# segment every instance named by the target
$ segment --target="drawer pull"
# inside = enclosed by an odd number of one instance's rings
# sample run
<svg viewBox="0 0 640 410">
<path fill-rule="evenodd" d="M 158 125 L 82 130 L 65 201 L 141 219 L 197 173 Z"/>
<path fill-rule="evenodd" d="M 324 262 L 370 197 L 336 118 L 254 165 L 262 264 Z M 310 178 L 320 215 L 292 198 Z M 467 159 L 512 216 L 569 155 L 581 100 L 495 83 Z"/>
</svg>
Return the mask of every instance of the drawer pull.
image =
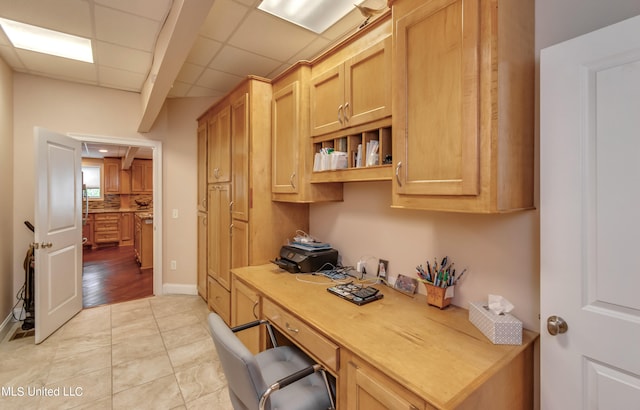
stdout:
<svg viewBox="0 0 640 410">
<path fill-rule="evenodd" d="M 287 321 L 285 324 L 287 330 L 293 333 L 297 334 L 299 333 L 299 329 L 290 327 L 290 325 Z"/>
</svg>

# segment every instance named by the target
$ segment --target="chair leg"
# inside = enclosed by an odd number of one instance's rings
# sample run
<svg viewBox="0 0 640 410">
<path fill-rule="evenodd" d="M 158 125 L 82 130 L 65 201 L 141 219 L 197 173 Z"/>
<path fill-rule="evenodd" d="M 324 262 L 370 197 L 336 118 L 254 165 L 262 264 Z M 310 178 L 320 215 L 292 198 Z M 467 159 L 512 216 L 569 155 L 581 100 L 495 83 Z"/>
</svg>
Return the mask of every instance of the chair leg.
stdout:
<svg viewBox="0 0 640 410">
<path fill-rule="evenodd" d="M 334 396 L 333 397 L 333 392 L 330 385 L 326 371 L 322 368 L 320 371 L 322 375 L 328 395 L 330 400 L 331 406 L 330 410 L 334 410 L 336 409 Z"/>
</svg>

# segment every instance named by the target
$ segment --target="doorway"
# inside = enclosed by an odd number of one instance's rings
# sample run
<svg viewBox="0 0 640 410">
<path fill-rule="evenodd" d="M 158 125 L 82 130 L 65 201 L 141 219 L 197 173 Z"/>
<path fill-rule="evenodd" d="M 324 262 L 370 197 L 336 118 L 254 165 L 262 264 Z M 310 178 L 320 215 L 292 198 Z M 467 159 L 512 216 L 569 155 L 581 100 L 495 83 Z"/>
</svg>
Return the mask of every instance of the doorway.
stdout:
<svg viewBox="0 0 640 410">
<path fill-rule="evenodd" d="M 136 203 L 127 204 L 131 207 L 131 218 L 133 224 L 137 220 L 136 215 L 145 213 L 152 218 L 146 220 L 149 235 L 153 238 L 151 269 L 140 270 L 137 261 L 137 253 L 134 254 L 133 237 L 129 246 L 119 247 L 116 242 L 111 246 L 101 246 L 87 252 L 84 263 L 87 268 L 87 286 L 105 286 L 102 292 L 92 292 L 91 297 L 86 300 L 85 307 L 91 307 L 103 304 L 107 304 L 149 296 L 162 294 L 162 187 L 162 144 L 158 141 L 101 136 L 70 134 L 70 136 L 80 141 L 85 145 L 102 145 L 113 148 L 117 153 L 119 148 L 139 148 L 141 152 L 148 152 L 144 156 L 152 161 L 152 183 L 153 187 L 151 195 L 152 210 L 148 213 Z M 126 286 L 126 278 L 132 278 L 132 286 Z M 113 196 L 108 199 L 113 200 Z"/>
</svg>

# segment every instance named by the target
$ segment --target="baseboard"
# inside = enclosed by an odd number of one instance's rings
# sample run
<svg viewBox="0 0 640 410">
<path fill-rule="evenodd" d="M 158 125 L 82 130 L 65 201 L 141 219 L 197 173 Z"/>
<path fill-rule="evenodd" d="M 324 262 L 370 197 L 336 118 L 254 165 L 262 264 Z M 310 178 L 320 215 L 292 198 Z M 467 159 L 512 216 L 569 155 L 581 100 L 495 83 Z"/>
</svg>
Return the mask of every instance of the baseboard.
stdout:
<svg viewBox="0 0 640 410">
<path fill-rule="evenodd" d="M 173 284 L 169 283 L 165 283 L 163 286 L 163 294 L 167 295 L 168 294 L 175 294 L 194 295 L 198 295 L 197 285 Z"/>
<path fill-rule="evenodd" d="M 14 322 L 12 313 L 10 313 L 5 319 L 0 326 L 0 341 L 4 340 L 5 337 L 11 329 L 12 326 Z M 22 309 L 16 309 L 15 315 L 19 315 L 21 310 Z"/>
</svg>

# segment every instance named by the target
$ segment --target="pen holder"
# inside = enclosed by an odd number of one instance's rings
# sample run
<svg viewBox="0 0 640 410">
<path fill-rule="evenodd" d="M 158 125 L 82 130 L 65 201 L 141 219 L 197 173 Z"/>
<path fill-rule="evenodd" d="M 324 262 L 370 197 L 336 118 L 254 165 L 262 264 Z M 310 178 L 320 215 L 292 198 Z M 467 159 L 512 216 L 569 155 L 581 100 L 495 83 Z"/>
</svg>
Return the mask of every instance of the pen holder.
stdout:
<svg viewBox="0 0 640 410">
<path fill-rule="evenodd" d="M 450 305 L 454 292 L 454 286 L 450 286 L 446 288 L 439 287 L 432 285 L 428 283 L 424 283 L 426 288 L 427 296 L 427 303 L 430 305 L 435 306 L 442 309 Z"/>
</svg>

